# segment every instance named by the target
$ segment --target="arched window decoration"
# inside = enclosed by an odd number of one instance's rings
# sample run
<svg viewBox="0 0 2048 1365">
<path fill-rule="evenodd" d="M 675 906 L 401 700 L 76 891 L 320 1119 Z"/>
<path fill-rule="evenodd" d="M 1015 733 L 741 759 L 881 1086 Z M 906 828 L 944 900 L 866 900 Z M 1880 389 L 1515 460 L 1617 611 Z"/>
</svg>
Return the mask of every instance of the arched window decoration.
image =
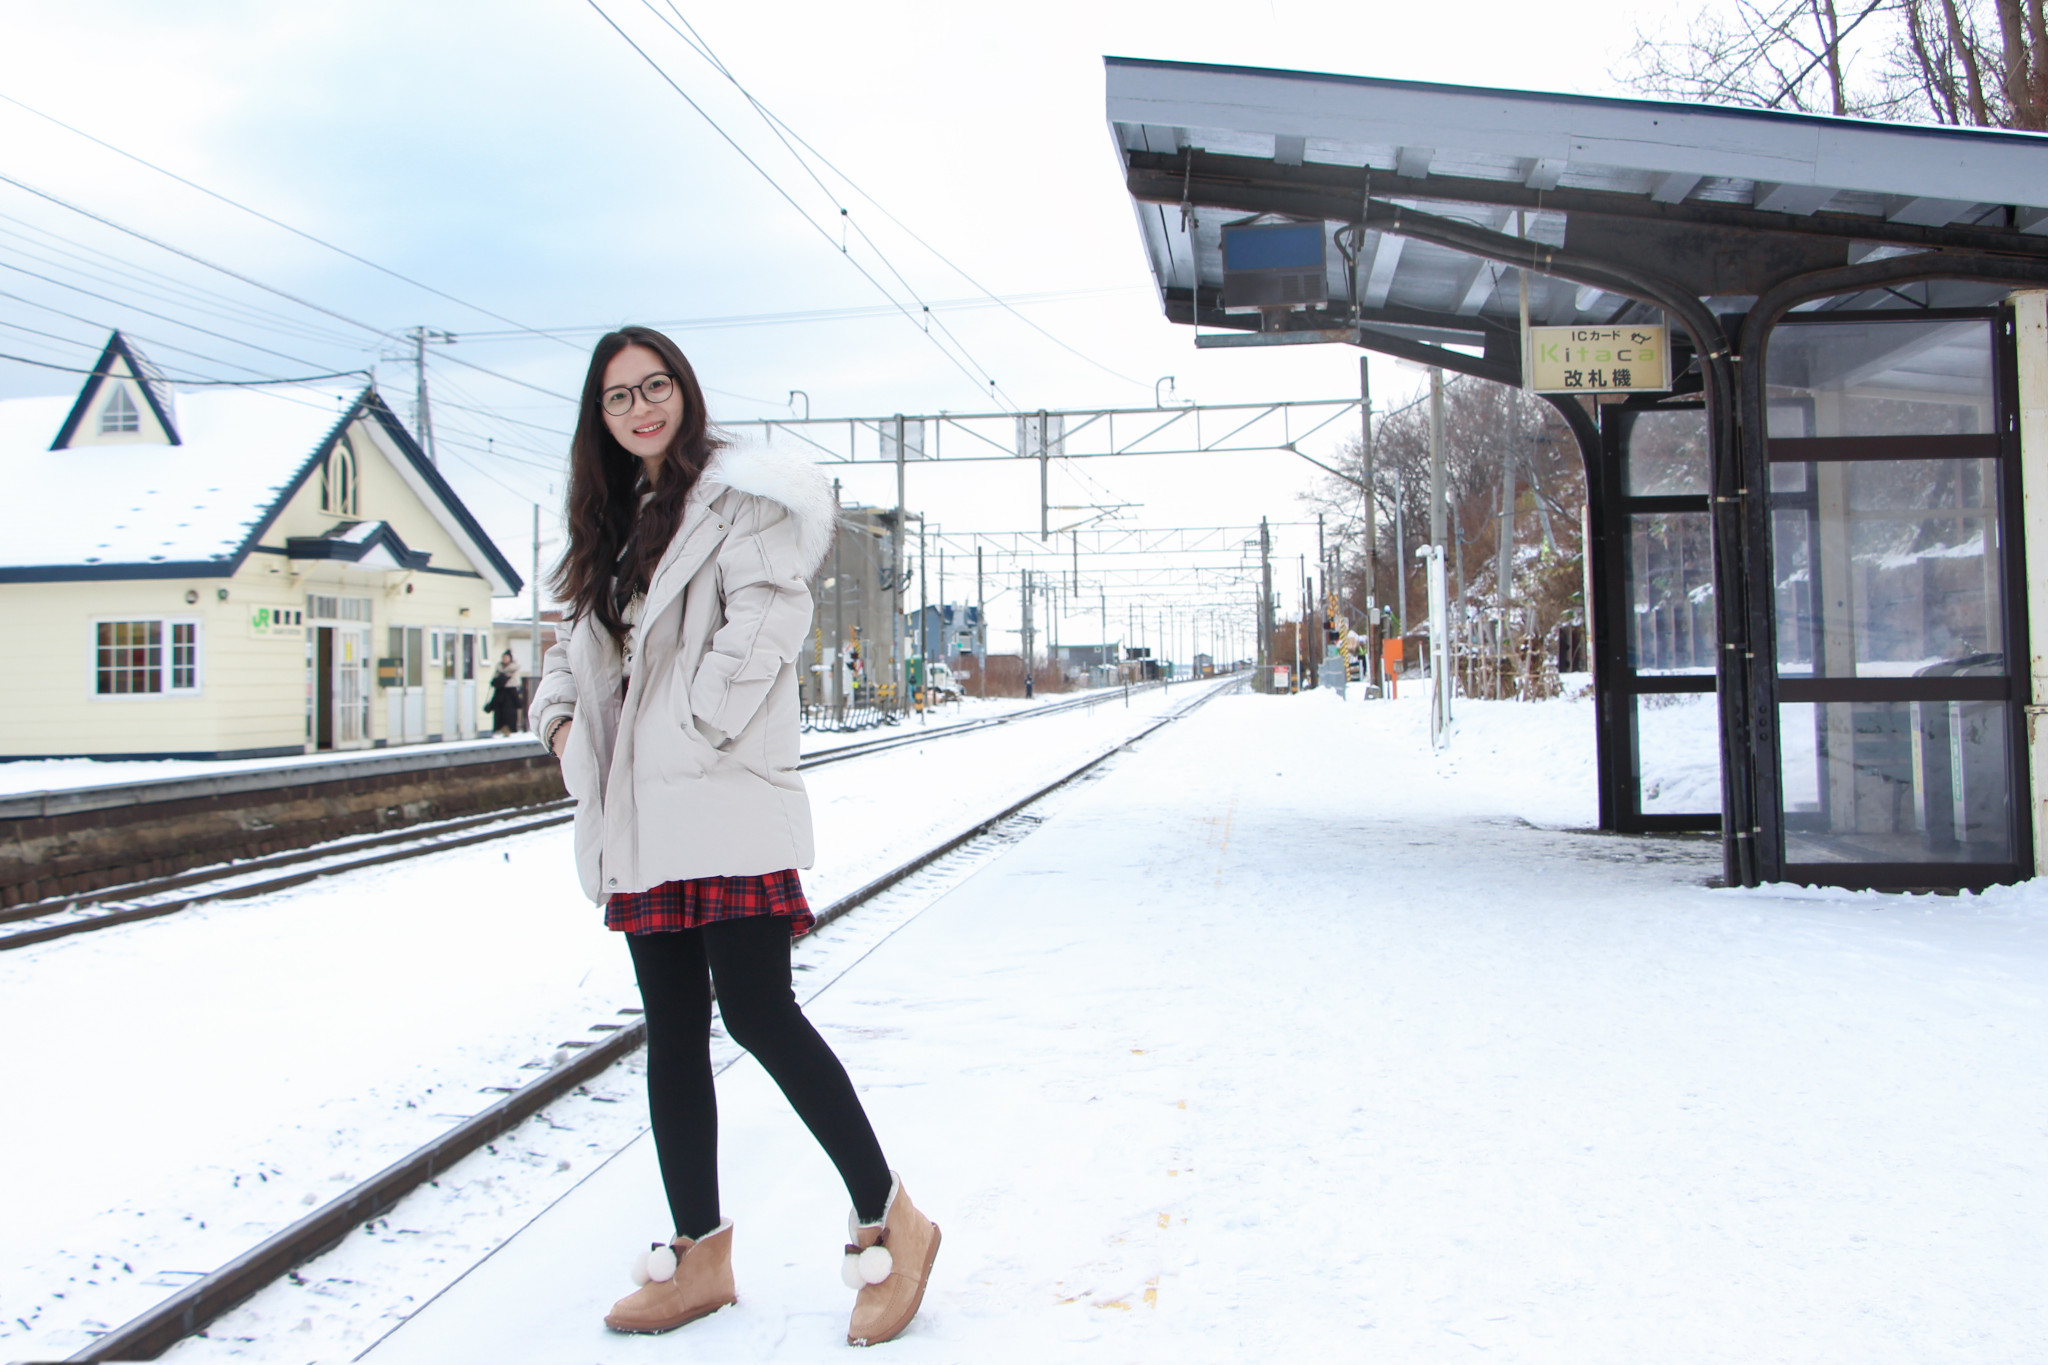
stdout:
<svg viewBox="0 0 2048 1365">
<path fill-rule="evenodd" d="M 321 506 L 323 511 L 346 516 L 356 516 L 358 511 L 357 466 L 353 449 L 346 438 L 339 439 L 321 471 Z"/>
<path fill-rule="evenodd" d="M 112 397 L 102 412 L 99 423 L 100 435 L 134 434 L 140 431 L 140 413 L 128 394 L 126 385 L 117 383 L 113 387 Z"/>
</svg>

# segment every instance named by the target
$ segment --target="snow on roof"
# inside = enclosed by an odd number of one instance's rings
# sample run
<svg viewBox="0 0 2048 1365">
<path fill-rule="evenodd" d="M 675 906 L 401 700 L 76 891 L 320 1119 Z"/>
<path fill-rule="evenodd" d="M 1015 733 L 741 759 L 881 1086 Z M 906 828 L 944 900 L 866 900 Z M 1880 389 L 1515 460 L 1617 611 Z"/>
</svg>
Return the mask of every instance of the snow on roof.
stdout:
<svg viewBox="0 0 2048 1365">
<path fill-rule="evenodd" d="M 242 389 L 179 393 L 180 444 L 106 444 L 49 450 L 73 403 L 71 396 L 0 401 L 0 569 L 105 565 L 232 564 L 291 483 L 348 413 L 359 390 L 296 387 L 284 390 Z"/>
</svg>

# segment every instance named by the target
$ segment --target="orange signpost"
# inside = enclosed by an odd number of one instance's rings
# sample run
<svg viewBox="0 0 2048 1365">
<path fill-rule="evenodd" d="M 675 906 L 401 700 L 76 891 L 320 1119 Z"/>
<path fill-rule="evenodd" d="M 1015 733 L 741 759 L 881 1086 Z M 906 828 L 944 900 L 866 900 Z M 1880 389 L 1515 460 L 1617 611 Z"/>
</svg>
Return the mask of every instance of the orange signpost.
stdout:
<svg viewBox="0 0 2048 1365">
<path fill-rule="evenodd" d="M 1404 657 L 1404 641 L 1397 636 L 1382 641 L 1382 663 L 1388 699 L 1398 699 L 1398 677 Z"/>
</svg>

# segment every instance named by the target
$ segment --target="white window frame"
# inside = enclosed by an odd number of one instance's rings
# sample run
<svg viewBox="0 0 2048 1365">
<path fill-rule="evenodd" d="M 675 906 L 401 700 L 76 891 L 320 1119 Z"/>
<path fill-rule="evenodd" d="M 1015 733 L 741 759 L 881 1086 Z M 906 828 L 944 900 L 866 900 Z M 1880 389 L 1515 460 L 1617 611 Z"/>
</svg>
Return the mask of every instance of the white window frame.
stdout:
<svg viewBox="0 0 2048 1365">
<path fill-rule="evenodd" d="M 346 434 L 337 439 L 322 467 L 320 477 L 320 501 L 322 512 L 353 518 L 359 515 L 359 460 Z"/>
<path fill-rule="evenodd" d="M 127 386 L 116 380 L 112 385 L 112 394 L 101 410 L 98 422 L 98 435 L 133 435 L 141 432 L 141 410 L 128 393 Z"/>
<path fill-rule="evenodd" d="M 203 619 L 195 616 L 174 616 L 125 615 L 98 617 L 92 619 L 87 652 L 86 689 L 90 699 L 103 702 L 127 702 L 190 698 L 202 695 L 204 688 L 205 641 Z M 99 640 L 101 627 L 107 625 L 146 625 L 152 623 L 161 626 L 161 653 L 156 667 L 161 685 L 159 690 L 122 693 L 99 691 Z M 191 686 L 175 686 L 175 632 L 178 627 L 191 627 L 193 656 Z"/>
</svg>

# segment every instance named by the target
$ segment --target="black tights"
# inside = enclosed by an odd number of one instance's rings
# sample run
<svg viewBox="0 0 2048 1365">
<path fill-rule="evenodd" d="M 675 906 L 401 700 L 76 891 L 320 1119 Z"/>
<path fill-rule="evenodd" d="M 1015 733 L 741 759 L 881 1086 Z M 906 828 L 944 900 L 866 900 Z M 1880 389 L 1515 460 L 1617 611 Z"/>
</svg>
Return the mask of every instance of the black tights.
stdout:
<svg viewBox="0 0 2048 1365">
<path fill-rule="evenodd" d="M 678 1235 L 701 1237 L 721 1224 L 717 1172 L 717 1114 L 708 1044 L 712 998 L 706 974 L 715 985 L 724 1025 L 731 1038 L 760 1061 L 839 1171 L 862 1221 L 876 1221 L 884 1211 L 892 1180 L 883 1153 L 845 1069 L 802 1013 L 791 985 L 789 921 L 781 917 L 751 916 L 692 929 L 627 935 L 643 1001 L 648 1031 L 648 1085 L 652 1125 L 662 1175 Z"/>
</svg>

